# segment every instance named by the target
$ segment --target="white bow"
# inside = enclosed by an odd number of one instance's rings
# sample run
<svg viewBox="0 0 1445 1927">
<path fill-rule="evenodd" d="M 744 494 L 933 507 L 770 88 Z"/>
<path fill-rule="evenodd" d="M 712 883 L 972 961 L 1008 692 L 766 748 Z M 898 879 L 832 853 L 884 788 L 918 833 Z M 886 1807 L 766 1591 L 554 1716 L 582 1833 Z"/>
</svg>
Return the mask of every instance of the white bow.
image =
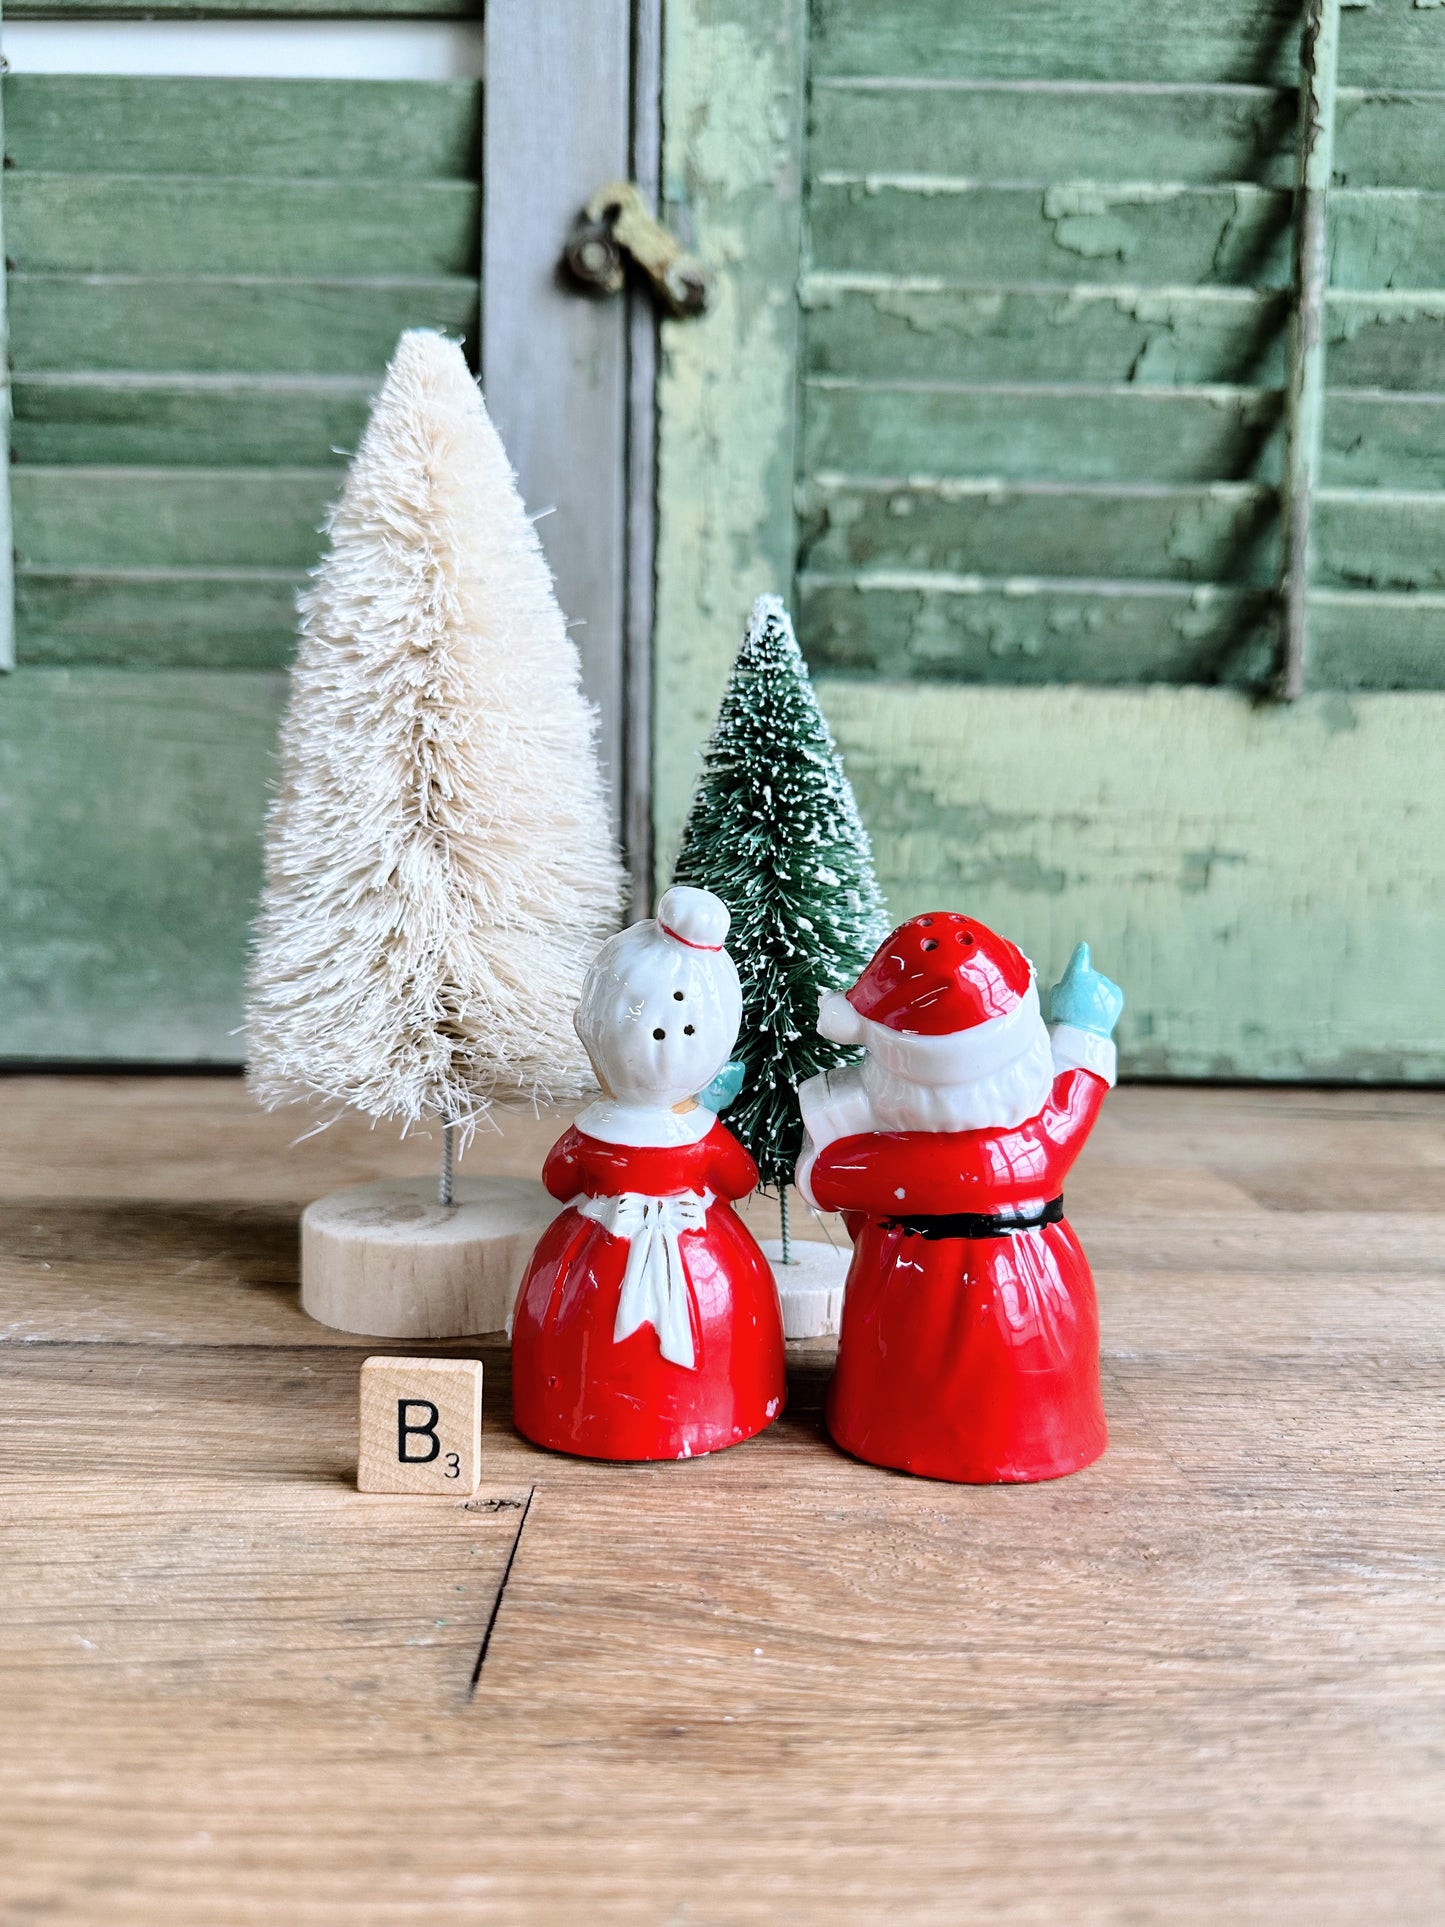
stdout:
<svg viewBox="0 0 1445 1927">
<path fill-rule="evenodd" d="M 581 1215 L 600 1224 L 612 1236 L 627 1239 L 630 1245 L 614 1329 L 614 1342 L 622 1341 L 647 1322 L 654 1326 L 663 1358 L 691 1370 L 696 1367 L 690 1315 L 691 1295 L 678 1240 L 680 1232 L 704 1228 L 713 1193 L 706 1191 L 659 1198 L 636 1193 L 576 1200 L 575 1207 Z"/>
</svg>

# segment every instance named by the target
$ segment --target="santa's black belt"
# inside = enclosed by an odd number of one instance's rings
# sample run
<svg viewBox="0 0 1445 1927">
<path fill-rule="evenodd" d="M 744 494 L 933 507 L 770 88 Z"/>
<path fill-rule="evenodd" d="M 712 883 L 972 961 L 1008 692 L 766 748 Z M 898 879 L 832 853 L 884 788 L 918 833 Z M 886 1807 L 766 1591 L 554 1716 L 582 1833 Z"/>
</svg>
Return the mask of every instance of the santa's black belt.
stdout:
<svg viewBox="0 0 1445 1927">
<path fill-rule="evenodd" d="M 891 1217 L 884 1221 L 884 1229 L 895 1229 L 930 1240 L 957 1239 L 988 1239 L 1011 1235 L 1061 1221 L 1063 1216 L 1063 1199 L 1061 1195 L 1050 1200 L 1034 1211 L 1026 1213 L 924 1215 Z"/>
</svg>

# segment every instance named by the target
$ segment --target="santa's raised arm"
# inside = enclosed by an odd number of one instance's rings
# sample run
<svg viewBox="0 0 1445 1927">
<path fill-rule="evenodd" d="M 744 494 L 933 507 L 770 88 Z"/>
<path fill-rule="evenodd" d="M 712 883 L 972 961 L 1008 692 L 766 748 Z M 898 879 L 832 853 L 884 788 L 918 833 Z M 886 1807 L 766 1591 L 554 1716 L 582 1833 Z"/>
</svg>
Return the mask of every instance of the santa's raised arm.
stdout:
<svg viewBox="0 0 1445 1927">
<path fill-rule="evenodd" d="M 823 998 L 818 1029 L 837 1043 L 865 1047 L 863 1063 L 809 1079 L 798 1092 L 807 1134 L 797 1173 L 798 1188 L 819 1209 L 841 1211 L 855 1243 L 828 1419 L 836 1439 L 859 1457 L 940 1477 L 976 1482 L 1046 1478 L 1077 1469 L 1103 1451 L 1106 1434 L 1098 1387 L 1097 1316 L 1088 1265 L 1062 1212 L 1062 1184 L 1116 1075 L 1112 1032 L 1124 1002 L 1118 987 L 1092 969 L 1087 945 L 1079 945 L 1051 999 L 1052 1029 L 1044 1021 L 1032 966 L 1017 948 L 972 918 L 938 911 L 914 918 L 891 934 L 852 989 Z"/>
</svg>

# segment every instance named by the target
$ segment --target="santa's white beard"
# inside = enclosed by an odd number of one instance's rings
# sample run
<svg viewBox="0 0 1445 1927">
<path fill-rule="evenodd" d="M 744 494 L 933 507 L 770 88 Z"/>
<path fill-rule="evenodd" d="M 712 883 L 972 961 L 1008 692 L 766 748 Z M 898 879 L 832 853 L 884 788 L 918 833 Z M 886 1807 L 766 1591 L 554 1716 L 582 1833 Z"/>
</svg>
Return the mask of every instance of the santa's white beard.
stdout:
<svg viewBox="0 0 1445 1927">
<path fill-rule="evenodd" d="M 1048 1100 L 1055 1072 L 1049 1033 L 1041 1014 L 1027 1032 L 1019 1053 L 1007 1064 L 984 1077 L 963 1083 L 933 1084 L 911 1080 L 881 1066 L 870 1051 L 861 1067 L 861 1079 L 875 1121 L 874 1128 L 886 1131 L 953 1131 L 1010 1128 L 1038 1115 Z"/>
</svg>

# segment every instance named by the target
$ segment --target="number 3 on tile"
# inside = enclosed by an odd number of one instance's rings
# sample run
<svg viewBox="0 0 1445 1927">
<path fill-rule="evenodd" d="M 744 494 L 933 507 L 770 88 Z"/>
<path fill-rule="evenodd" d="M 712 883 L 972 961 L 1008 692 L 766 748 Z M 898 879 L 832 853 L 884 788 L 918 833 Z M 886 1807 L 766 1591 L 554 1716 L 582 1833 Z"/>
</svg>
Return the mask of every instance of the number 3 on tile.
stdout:
<svg viewBox="0 0 1445 1927">
<path fill-rule="evenodd" d="M 473 1360 L 372 1357 L 361 1368 L 358 1489 L 369 1492 L 400 1494 L 446 1493 L 453 1496 L 475 1492 L 480 1476 L 481 1361 Z"/>
</svg>

